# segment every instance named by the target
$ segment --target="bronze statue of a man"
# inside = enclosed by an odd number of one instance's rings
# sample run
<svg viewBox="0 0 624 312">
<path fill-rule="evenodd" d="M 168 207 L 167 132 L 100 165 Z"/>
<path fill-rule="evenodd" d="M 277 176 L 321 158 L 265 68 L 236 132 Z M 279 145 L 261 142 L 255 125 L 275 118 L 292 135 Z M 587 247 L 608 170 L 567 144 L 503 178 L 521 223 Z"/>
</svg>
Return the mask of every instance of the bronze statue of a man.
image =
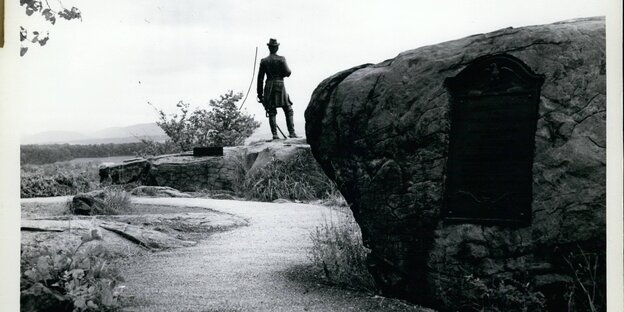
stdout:
<svg viewBox="0 0 624 312">
<path fill-rule="evenodd" d="M 297 136 L 294 129 L 292 103 L 285 88 L 283 78 L 291 76 L 291 71 L 288 66 L 284 57 L 276 54 L 279 48 L 279 44 L 276 39 L 271 38 L 267 44 L 270 54 L 261 60 L 259 70 L 257 81 L 257 89 L 258 101 L 263 104 L 268 116 L 273 140 L 278 139 L 276 118 L 277 112 L 277 107 L 282 107 L 285 113 L 287 126 L 289 133 L 289 137 L 296 138 Z M 266 74 L 266 84 L 262 83 Z"/>
</svg>

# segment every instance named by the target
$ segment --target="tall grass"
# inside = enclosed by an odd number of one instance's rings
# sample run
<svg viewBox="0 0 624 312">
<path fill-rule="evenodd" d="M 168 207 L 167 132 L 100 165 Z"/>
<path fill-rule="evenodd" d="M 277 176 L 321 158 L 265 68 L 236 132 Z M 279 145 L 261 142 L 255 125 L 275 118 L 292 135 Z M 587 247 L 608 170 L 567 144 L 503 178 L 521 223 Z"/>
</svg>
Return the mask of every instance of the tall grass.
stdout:
<svg viewBox="0 0 624 312">
<path fill-rule="evenodd" d="M 109 187 L 104 190 L 104 205 L 103 209 L 99 210 L 97 214 L 121 214 L 129 212 L 131 209 L 131 197 L 123 188 L 117 187 Z"/>
<path fill-rule="evenodd" d="M 573 282 L 569 284 L 569 289 L 567 294 L 568 298 L 568 311 L 572 312 L 577 311 L 589 311 L 593 312 L 600 311 L 604 311 L 605 305 L 604 280 L 601 280 L 601 266 L 604 256 L 597 253 L 586 252 L 578 245 L 578 252 L 571 253 L 563 259 L 567 264 L 572 272 L 573 278 Z"/>
<path fill-rule="evenodd" d="M 363 245 L 360 228 L 353 218 L 348 208 L 337 208 L 340 210 L 334 210 L 330 215 L 326 215 L 322 224 L 314 229 L 310 234 L 310 238 L 312 242 L 312 246 L 309 251 L 309 256 L 317 272 L 321 274 L 327 282 L 334 284 L 356 289 L 361 289 L 371 291 L 375 289 L 372 278 L 366 267 L 366 259 L 370 250 Z"/>
<path fill-rule="evenodd" d="M 328 179 L 316 162 L 310 153 L 300 153 L 284 161 L 277 159 L 273 161 L 266 166 L 257 170 L 252 173 L 247 175 L 243 183 L 243 195 L 249 199 L 264 201 L 272 201 L 279 198 L 283 199 L 300 200 L 305 201 L 326 198 L 335 191 L 334 183 Z"/>
</svg>

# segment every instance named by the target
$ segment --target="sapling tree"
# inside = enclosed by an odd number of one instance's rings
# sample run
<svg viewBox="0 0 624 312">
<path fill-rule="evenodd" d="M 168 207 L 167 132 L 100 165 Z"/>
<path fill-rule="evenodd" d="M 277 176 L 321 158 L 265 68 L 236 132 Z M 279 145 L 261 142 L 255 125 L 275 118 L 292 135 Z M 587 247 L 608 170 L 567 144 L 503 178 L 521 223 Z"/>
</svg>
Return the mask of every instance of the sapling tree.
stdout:
<svg viewBox="0 0 624 312">
<path fill-rule="evenodd" d="M 189 150 L 197 146 L 234 146 L 243 144 L 245 139 L 252 135 L 261 124 L 254 119 L 254 116 L 238 109 L 237 102 L 241 100 L 243 96 L 241 92 L 235 93 L 231 90 L 216 99 L 210 100 L 207 108 L 198 108 L 191 112 L 189 103 L 179 101 L 176 106 L 180 112 L 168 115 L 162 110 L 156 109 L 159 115 L 158 126 L 169 136 L 170 140 L 182 150 Z"/>
</svg>

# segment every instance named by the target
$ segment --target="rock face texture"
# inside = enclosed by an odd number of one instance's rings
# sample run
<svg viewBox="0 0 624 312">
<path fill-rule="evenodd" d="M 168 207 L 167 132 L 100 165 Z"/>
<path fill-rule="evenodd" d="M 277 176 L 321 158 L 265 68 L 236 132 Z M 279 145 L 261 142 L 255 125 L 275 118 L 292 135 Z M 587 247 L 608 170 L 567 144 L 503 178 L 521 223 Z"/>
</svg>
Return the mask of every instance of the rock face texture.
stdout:
<svg viewBox="0 0 624 312">
<path fill-rule="evenodd" d="M 364 242 L 373 250 L 369 256 L 369 268 L 382 292 L 443 310 L 466 310 L 472 303 L 471 275 L 496 289 L 499 281 L 530 283 L 535 291 L 541 291 L 547 299 L 547 308 L 554 311 L 566 306 L 570 289 L 576 287 L 575 298 L 581 296 L 573 271 L 580 269 L 573 263 L 584 255 L 597 263 L 597 304 L 604 302 L 605 250 L 605 97 L 605 18 L 588 18 L 538 26 L 510 28 L 404 52 L 394 58 L 375 65 L 367 64 L 338 73 L 321 82 L 314 92 L 306 112 L 306 134 L 313 154 L 329 177 L 334 180 L 349 203 L 362 230 Z M 506 54 L 522 62 L 535 73 L 544 77 L 539 100 L 532 163 L 531 220 L 529 225 L 511 225 L 447 222 L 442 215 L 445 202 L 451 126 L 451 97 L 444 83 L 445 79 L 457 75 L 475 60 L 485 56 Z M 585 275 L 578 279 L 585 282 Z"/>
<path fill-rule="evenodd" d="M 290 139 L 268 142 L 259 142 L 244 146 L 224 147 L 224 157 L 207 156 L 203 157 L 195 157 L 188 153 L 160 156 L 147 159 L 135 159 L 119 164 L 104 165 L 100 169 L 100 178 L 102 182 L 108 182 L 114 184 L 123 184 L 136 182 L 149 186 L 167 186 L 182 191 L 218 190 L 235 191 L 241 184 L 246 175 L 252 174 L 256 170 L 265 166 L 274 159 L 284 160 L 300 153 L 310 153 L 310 147 L 305 143 L 305 139 Z"/>
</svg>

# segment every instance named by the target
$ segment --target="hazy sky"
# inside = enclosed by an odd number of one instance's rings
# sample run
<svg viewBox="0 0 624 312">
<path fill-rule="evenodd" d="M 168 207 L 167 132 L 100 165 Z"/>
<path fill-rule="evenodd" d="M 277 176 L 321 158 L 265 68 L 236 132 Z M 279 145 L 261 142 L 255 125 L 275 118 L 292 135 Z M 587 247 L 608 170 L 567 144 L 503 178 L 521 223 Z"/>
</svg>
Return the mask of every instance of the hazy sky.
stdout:
<svg viewBox="0 0 624 312">
<path fill-rule="evenodd" d="M 161 0 L 108 0 L 104 1 L 64 0 L 65 7 L 74 5 L 82 9 L 83 21 L 60 21 L 54 26 L 44 23 L 39 16 L 29 18 L 21 11 L 8 17 L 11 25 L 43 26 L 50 31 L 50 40 L 45 47 L 32 46 L 26 56 L 20 58 L 16 47 L 10 63 L 12 84 L 9 91 L 5 82 L 2 92 L 11 101 L 0 103 L 17 107 L 22 134 L 53 130 L 83 131 L 155 121 L 157 116 L 147 102 L 172 113 L 178 100 L 189 101 L 193 107 L 200 106 L 230 89 L 245 92 L 250 82 L 255 46 L 259 47 L 258 60 L 267 54 L 266 43 L 269 38 L 277 38 L 281 45 L 278 54 L 285 55 L 294 74 L 286 80 L 286 87 L 291 96 L 299 126 L 303 125 L 303 114 L 312 92 L 320 81 L 338 71 L 364 63 L 377 63 L 410 49 L 507 27 L 550 23 L 571 18 L 606 15 L 608 1 L 542 1 L 463 0 L 459 1 L 334 1 L 327 0 L 315 1 L 271 0 L 267 1 Z M 264 122 L 264 112 L 255 99 L 255 81 L 245 107 Z M 58 4 L 57 0 L 49 0 L 52 6 Z"/>
</svg>

